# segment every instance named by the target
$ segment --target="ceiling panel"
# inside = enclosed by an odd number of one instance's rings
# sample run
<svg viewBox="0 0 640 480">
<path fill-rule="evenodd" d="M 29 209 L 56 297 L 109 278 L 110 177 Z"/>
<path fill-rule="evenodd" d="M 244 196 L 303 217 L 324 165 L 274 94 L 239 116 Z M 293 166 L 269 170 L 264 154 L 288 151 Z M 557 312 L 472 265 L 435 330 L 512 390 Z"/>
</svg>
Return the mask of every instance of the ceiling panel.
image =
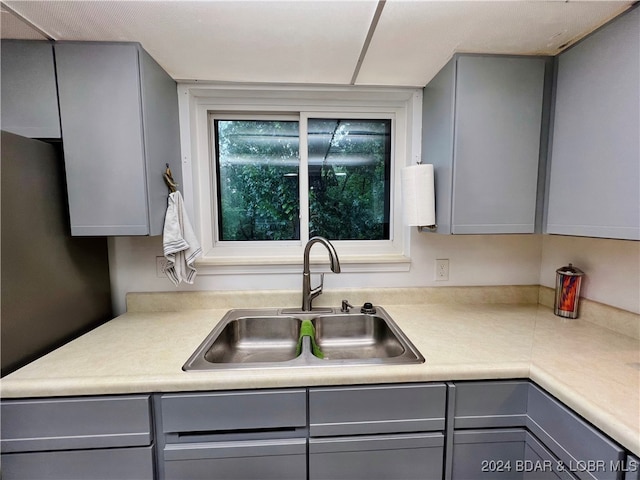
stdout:
<svg viewBox="0 0 640 480">
<path fill-rule="evenodd" d="M 349 84 L 376 7 L 377 1 L 271 1 L 59 1 L 8 1 L 4 2 L 58 40 L 91 40 L 138 41 L 174 78 L 240 82 L 279 82 Z"/>
<path fill-rule="evenodd" d="M 0 32 L 2 32 L 2 38 L 6 38 L 26 40 L 46 40 L 48 39 L 35 29 L 28 25 L 21 19 L 4 8 L 0 7 Z"/>
<path fill-rule="evenodd" d="M 378 4 L 378 0 L 275 0 L 67 1 L 52 0 L 44 1 L 4 0 L 3 3 L 56 40 L 137 41 L 176 79 L 228 82 L 350 84 Z M 455 52 L 527 54 L 556 54 L 564 47 L 606 22 L 633 4 L 627 1 L 470 1 L 386 0 L 356 80 L 361 85 L 425 86 Z M 37 34 L 2 13 L 2 38 L 43 38 Z"/>
<path fill-rule="evenodd" d="M 387 0 L 357 79 L 357 84 L 424 86 L 456 52 L 523 54 L 557 54 L 562 46 L 591 31 L 627 8 L 632 2 L 605 1 L 601 2 L 570 2 L 556 1 L 534 2 L 508 1 L 409 1 Z"/>
</svg>

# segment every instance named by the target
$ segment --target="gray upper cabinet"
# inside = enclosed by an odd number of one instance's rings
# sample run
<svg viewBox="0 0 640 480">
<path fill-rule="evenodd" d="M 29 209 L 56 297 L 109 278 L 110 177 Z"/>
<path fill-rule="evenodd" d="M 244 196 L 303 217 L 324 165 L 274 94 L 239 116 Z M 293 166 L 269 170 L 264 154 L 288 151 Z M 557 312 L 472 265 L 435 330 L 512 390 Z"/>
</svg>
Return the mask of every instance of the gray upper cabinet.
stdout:
<svg viewBox="0 0 640 480">
<path fill-rule="evenodd" d="M 640 240 L 640 9 L 637 8 L 612 22 L 559 56 L 557 70 L 555 108 L 551 150 L 546 229 L 546 233 Z"/>
<path fill-rule="evenodd" d="M 536 212 L 546 66 L 549 59 L 542 57 L 529 57 L 456 55 L 424 89 L 423 104 L 422 162 L 434 164 L 436 196 L 437 233 L 472 234 L 533 233 L 536 227 Z"/>
<path fill-rule="evenodd" d="M 117 235 L 161 235 L 166 210 L 168 190 L 162 176 L 166 164 L 170 165 L 176 181 L 181 184 L 181 173 L 177 96 L 176 83 L 138 44 L 127 43 L 60 42 L 55 44 L 60 109 L 72 235 L 84 236 Z"/>
<path fill-rule="evenodd" d="M 52 43 L 44 41 L 20 41 L 2 40 L 1 50 L 1 129 L 29 138 L 59 139 L 61 135 L 53 51 Z"/>
</svg>

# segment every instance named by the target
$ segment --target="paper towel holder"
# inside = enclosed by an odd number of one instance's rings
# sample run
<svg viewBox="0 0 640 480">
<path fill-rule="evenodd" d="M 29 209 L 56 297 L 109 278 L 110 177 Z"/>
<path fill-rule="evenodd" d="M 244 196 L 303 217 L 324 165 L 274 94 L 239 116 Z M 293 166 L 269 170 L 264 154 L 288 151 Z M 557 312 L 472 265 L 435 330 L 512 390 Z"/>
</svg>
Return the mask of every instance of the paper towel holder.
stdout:
<svg viewBox="0 0 640 480">
<path fill-rule="evenodd" d="M 427 232 L 427 233 L 434 232 L 437 230 L 437 224 L 433 224 L 435 225 L 417 226 L 418 232 L 422 233 Z"/>
<path fill-rule="evenodd" d="M 427 225 L 418 225 L 411 223 L 410 222 L 409 226 L 416 226 L 419 233 L 428 232 L 426 233 L 435 232 L 437 229 L 437 224 Z M 421 159 L 417 159 L 416 164 L 418 165 L 422 165 L 422 161 Z"/>
</svg>

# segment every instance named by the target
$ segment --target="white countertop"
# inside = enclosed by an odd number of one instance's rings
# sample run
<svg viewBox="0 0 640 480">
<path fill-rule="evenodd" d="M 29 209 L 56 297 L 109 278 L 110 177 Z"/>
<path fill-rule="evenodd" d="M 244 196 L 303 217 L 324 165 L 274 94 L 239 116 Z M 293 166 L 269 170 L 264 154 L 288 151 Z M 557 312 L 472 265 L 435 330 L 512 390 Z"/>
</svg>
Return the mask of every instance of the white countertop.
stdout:
<svg viewBox="0 0 640 480">
<path fill-rule="evenodd" d="M 584 320 L 568 320 L 555 316 L 550 308 L 540 305 L 488 304 L 416 304 L 383 306 L 425 358 L 425 364 L 398 366 L 366 366 L 265 369 L 241 369 L 183 372 L 181 366 L 229 309 L 225 308 L 199 309 L 171 312 L 133 312 L 122 315 L 2 379 L 0 391 L 4 398 L 232 389 L 482 379 L 527 378 L 531 379 L 635 454 L 640 454 L 640 341 Z"/>
</svg>

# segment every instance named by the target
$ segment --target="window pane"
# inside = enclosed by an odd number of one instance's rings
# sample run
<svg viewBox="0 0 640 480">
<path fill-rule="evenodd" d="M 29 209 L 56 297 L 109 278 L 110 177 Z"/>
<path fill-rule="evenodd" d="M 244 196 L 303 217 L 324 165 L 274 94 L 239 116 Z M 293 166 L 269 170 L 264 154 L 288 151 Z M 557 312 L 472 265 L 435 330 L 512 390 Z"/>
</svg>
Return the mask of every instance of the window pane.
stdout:
<svg viewBox="0 0 640 480">
<path fill-rule="evenodd" d="M 389 239 L 389 224 L 391 148 L 391 120 L 380 120 L 308 119 L 309 176 L 309 196 L 310 236 L 319 235 L 335 240 L 376 240 Z"/>
<path fill-rule="evenodd" d="M 292 240 L 300 238 L 299 214 L 299 127 L 298 121 L 220 120 L 215 120 L 214 124 L 216 153 L 219 240 L 232 241 L 273 240 Z"/>
</svg>

